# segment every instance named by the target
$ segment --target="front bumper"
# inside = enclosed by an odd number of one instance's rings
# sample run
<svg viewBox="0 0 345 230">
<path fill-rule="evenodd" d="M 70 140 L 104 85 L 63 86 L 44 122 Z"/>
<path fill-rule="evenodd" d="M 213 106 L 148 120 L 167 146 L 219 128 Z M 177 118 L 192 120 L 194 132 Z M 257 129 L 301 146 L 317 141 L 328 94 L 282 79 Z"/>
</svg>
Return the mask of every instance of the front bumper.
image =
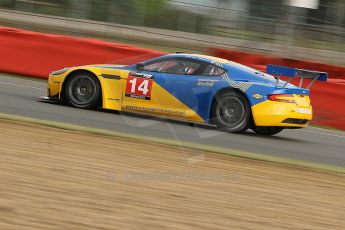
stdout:
<svg viewBox="0 0 345 230">
<path fill-rule="evenodd" d="M 256 126 L 277 126 L 284 127 L 299 128 L 306 127 L 312 119 L 312 106 L 301 106 L 294 103 L 289 103 L 270 101 L 268 100 L 263 102 L 256 105 L 252 106 L 252 112 L 254 121 Z"/>
<path fill-rule="evenodd" d="M 51 98 L 60 98 L 61 91 L 62 87 L 62 80 L 63 76 L 59 75 L 50 75 L 48 79 L 47 92 L 47 96 Z"/>
<path fill-rule="evenodd" d="M 59 97 L 54 97 L 44 96 L 40 96 L 39 98 L 38 96 L 38 101 L 43 102 L 54 102 L 59 103 L 60 101 Z"/>
</svg>

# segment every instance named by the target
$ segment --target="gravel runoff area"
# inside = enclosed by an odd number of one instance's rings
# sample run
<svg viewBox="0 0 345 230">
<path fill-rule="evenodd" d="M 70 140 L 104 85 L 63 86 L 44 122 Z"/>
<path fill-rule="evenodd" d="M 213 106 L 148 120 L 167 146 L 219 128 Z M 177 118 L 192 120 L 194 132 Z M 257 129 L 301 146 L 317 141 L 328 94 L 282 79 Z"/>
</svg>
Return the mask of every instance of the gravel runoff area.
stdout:
<svg viewBox="0 0 345 230">
<path fill-rule="evenodd" d="M 0 120 L 0 229 L 187 229 L 345 229 L 345 175 L 299 167 L 238 158 L 224 155 L 145 142 L 127 138 L 111 137 L 90 134 L 10 121 Z"/>
</svg>

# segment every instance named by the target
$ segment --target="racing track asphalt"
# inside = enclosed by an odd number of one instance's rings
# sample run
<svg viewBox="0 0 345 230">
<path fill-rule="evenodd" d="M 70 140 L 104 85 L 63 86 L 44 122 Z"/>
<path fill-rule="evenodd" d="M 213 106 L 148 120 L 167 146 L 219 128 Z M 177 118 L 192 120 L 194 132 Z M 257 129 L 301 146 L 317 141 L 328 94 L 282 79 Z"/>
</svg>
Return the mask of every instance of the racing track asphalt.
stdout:
<svg viewBox="0 0 345 230">
<path fill-rule="evenodd" d="M 46 95 L 46 83 L 42 81 L 33 80 L 0 75 L 0 113 L 24 116 L 38 119 L 56 121 L 71 124 L 132 134 L 143 135 L 174 140 L 178 143 L 180 141 L 196 143 L 257 153 L 297 160 L 302 160 L 315 163 L 319 163 L 345 167 L 345 132 L 311 127 L 305 129 L 295 130 L 285 130 L 276 136 L 270 137 L 259 136 L 249 131 L 243 134 L 233 134 L 216 131 L 211 127 L 195 126 L 191 126 L 186 123 L 172 121 L 143 116 L 127 114 L 120 114 L 115 112 L 83 110 L 56 104 L 39 102 L 37 97 Z"/>
</svg>

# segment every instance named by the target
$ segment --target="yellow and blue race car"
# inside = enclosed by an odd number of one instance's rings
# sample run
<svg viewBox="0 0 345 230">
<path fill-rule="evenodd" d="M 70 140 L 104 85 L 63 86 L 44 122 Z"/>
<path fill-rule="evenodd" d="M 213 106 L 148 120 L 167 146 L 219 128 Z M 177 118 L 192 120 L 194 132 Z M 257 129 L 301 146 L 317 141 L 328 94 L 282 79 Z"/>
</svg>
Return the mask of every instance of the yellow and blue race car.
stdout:
<svg viewBox="0 0 345 230">
<path fill-rule="evenodd" d="M 182 120 L 194 123 L 207 123 L 229 132 L 241 132 L 251 128 L 257 133 L 267 135 L 273 135 L 287 128 L 299 128 L 306 127 L 312 118 L 312 109 L 309 97 L 310 87 L 315 80 L 326 81 L 328 77 L 326 73 L 269 65 L 267 67 L 267 74 L 231 61 L 210 56 L 178 53 L 180 54 L 170 54 L 129 66 L 113 65 L 92 65 L 68 68 L 56 71 L 50 74 L 48 82 L 48 99 L 62 101 L 78 108 L 91 108 L 100 107 L 106 109 L 131 112 Z M 296 76 L 301 77 L 301 83 L 299 87 L 289 83 Z M 311 82 L 307 88 L 302 88 L 303 78 L 308 78 Z M 286 76 L 291 77 L 286 81 L 280 80 L 280 76 Z"/>
</svg>

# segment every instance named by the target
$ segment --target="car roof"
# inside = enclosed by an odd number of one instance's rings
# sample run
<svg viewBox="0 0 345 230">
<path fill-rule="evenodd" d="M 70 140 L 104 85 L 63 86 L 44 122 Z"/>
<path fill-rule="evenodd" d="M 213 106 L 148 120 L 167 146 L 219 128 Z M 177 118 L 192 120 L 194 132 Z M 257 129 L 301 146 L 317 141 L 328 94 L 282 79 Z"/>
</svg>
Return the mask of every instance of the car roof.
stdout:
<svg viewBox="0 0 345 230">
<path fill-rule="evenodd" d="M 230 61 L 225 59 L 211 56 L 198 54 L 185 54 L 180 53 L 176 54 L 170 54 L 165 56 L 168 57 L 175 57 L 186 58 L 190 58 L 202 61 L 205 61 L 213 64 L 217 64 L 217 62 L 223 64 L 229 64 L 230 62 Z"/>
</svg>

